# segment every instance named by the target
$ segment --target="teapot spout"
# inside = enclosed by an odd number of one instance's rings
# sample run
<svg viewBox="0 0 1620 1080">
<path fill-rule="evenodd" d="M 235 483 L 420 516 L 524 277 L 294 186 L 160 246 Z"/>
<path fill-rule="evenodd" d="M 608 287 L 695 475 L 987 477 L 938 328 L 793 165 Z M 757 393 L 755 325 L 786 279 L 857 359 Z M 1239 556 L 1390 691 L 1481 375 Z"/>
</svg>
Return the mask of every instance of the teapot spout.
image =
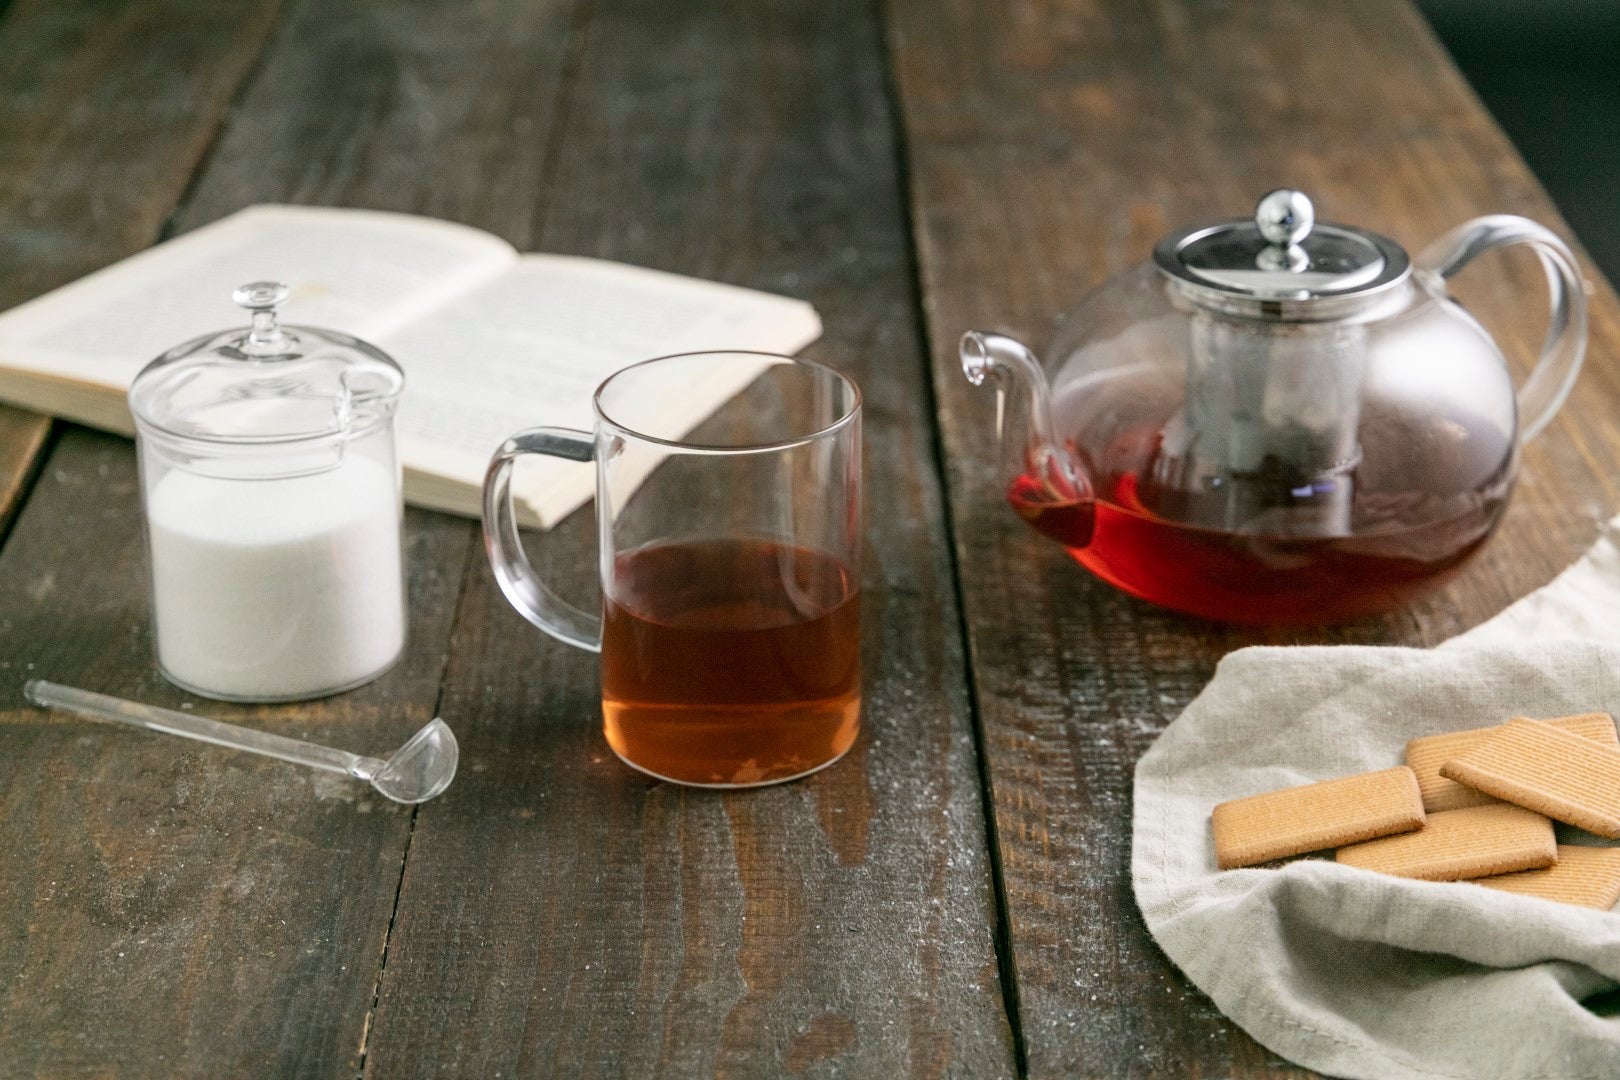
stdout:
<svg viewBox="0 0 1620 1080">
<path fill-rule="evenodd" d="M 1057 438 L 1052 412 L 1050 389 L 1046 375 L 1035 355 L 1023 343 L 1002 334 L 968 331 L 961 340 L 958 352 L 965 377 L 977 387 L 993 379 L 997 392 L 997 434 L 1004 444 L 1010 440 L 1005 427 L 1007 393 L 1021 393 L 1027 401 L 1028 427 L 1022 454 L 1025 484 L 1036 487 L 1041 501 L 1063 504 L 1089 503 L 1093 499 L 1092 485 L 1072 449 Z"/>
</svg>

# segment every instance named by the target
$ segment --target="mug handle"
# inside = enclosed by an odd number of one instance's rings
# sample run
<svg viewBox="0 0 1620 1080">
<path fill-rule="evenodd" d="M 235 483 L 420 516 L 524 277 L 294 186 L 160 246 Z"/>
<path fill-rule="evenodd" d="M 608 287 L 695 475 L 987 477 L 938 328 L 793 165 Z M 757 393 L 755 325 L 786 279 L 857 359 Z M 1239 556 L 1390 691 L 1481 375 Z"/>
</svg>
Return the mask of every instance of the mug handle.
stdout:
<svg viewBox="0 0 1620 1080">
<path fill-rule="evenodd" d="M 595 443 L 591 433 L 560 427 L 538 427 L 521 431 L 505 441 L 491 459 L 483 489 L 482 525 L 486 552 L 502 593 L 517 611 L 537 627 L 561 641 L 592 652 L 600 652 L 601 621 L 598 615 L 587 613 L 558 596 L 537 575 L 522 546 L 511 491 L 511 471 L 517 459 L 525 454 L 539 454 L 584 463 L 595 459 Z"/>
<path fill-rule="evenodd" d="M 1556 234 L 1528 219 L 1514 215 L 1487 215 L 1461 224 L 1433 242 L 1418 258 L 1418 263 L 1447 280 L 1479 255 L 1515 244 L 1528 244 L 1540 258 L 1549 286 L 1550 316 L 1548 330 L 1538 362 L 1517 393 L 1521 443 L 1528 442 L 1546 427 L 1568 396 L 1581 367 L 1587 340 L 1587 308 L 1585 286 L 1573 253 Z"/>
</svg>

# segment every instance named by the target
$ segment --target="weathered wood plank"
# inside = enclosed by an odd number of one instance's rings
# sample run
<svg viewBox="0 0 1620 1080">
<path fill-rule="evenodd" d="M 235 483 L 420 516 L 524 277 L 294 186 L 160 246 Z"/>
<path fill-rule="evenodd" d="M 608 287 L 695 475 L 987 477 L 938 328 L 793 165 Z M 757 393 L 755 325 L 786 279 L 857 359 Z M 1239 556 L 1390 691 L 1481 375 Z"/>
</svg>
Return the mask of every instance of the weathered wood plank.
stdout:
<svg viewBox="0 0 1620 1080">
<path fill-rule="evenodd" d="M 194 193 L 177 222 L 185 230 L 263 200 L 410 212 L 463 222 L 525 246 L 541 204 L 552 125 L 565 89 L 563 79 L 577 5 L 573 0 L 485 0 L 474 8 L 430 2 L 368 2 L 334 9 L 305 0 L 292 13 L 219 144 L 206 181 Z"/>
<path fill-rule="evenodd" d="M 0 147 L 0 267 L 0 310 L 6 309 L 154 243 L 217 129 L 232 96 L 264 44 L 278 11 L 279 3 L 220 3 L 198 7 L 169 0 L 143 0 L 114 8 L 36 0 L 0 7 Z M 38 465 L 52 423 L 45 417 L 0 405 L 0 538 L 5 535 Z"/>
<path fill-rule="evenodd" d="M 1520 489 L 1500 535 L 1464 576 L 1440 595 L 1396 616 L 1317 634 L 1264 634 L 1221 629 L 1152 610 L 1090 579 L 1055 546 L 1023 527 L 1001 501 L 989 401 L 967 388 L 957 366 L 955 340 L 969 326 L 1001 327 L 1040 343 L 1050 318 L 1109 275 L 1146 259 L 1156 238 L 1177 223 L 1244 214 L 1261 192 L 1284 184 L 1310 191 L 1324 216 L 1378 227 L 1414 249 L 1471 214 L 1512 210 L 1559 226 L 1549 201 L 1405 2 L 1220 4 L 1047 0 L 1008 6 L 968 0 L 895 0 L 889 29 L 909 151 L 913 209 L 978 706 L 985 737 L 1030 1075 L 1241 1074 L 1283 1066 L 1224 1020 L 1172 967 L 1146 936 L 1128 887 L 1131 774 L 1138 756 L 1202 685 L 1224 651 L 1260 640 L 1431 643 L 1476 623 L 1549 578 L 1592 540 L 1598 522 L 1620 503 L 1612 464 L 1619 452 L 1620 312 L 1607 286 L 1596 288 L 1590 366 L 1564 415 L 1526 452 Z M 1459 290 L 1523 365 L 1539 343 L 1541 283 L 1533 260 L 1514 257 L 1469 271 Z"/>
<path fill-rule="evenodd" d="M 267 762 L 22 710 L 14 687 L 0 716 L 0 748 L 9 776 L 0 798 L 0 999 L 0 1056 L 6 1075 L 355 1075 L 359 1070 L 412 815 L 354 785 Z M 510 3 L 473 25 L 460 5 L 406 11 L 308 3 L 288 18 L 176 219 L 183 230 L 256 201 L 299 201 L 440 213 L 521 238 L 539 189 L 536 164 L 559 89 L 569 7 Z M 163 704 L 192 703 L 160 679 L 150 660 L 133 458 L 129 443 L 68 429 L 0 562 L 0 669 L 20 682 L 25 672 Z M 413 619 L 407 657 L 382 680 L 351 694 L 305 705 L 246 709 L 196 702 L 199 710 L 366 751 L 392 747 L 429 718 L 437 701 L 458 595 L 476 548 L 476 529 L 467 521 L 413 511 L 406 516 Z"/>
<path fill-rule="evenodd" d="M 395 746 L 431 715 L 461 566 L 444 551 L 466 549 L 461 524 L 421 515 L 411 536 L 413 626 L 406 658 L 379 682 L 335 701 L 253 709 L 196 701 L 163 682 L 151 659 L 136 473 L 128 442 L 68 427 L 0 558 L 0 669 L 8 683 L 0 729 L 7 778 L 0 792 L 0 1006 L 0 1056 L 9 1075 L 353 1075 L 411 815 L 352 782 L 174 739 L 122 731 L 25 707 L 18 691 L 24 678 L 43 677 L 372 752 Z"/>
<path fill-rule="evenodd" d="M 458 629 L 442 708 L 463 733 L 467 775 L 418 816 L 367 1061 L 369 1075 L 883 1075 L 1008 1075 L 1014 1068 L 992 937 L 994 914 L 961 655 L 911 292 L 876 26 L 862 2 L 610 2 L 595 4 L 535 248 L 610 257 L 805 296 L 821 309 L 829 334 L 813 353 L 853 374 L 866 390 L 869 536 L 866 558 L 866 732 L 845 762 L 802 783 L 732 796 L 651 783 L 618 764 L 601 739 L 595 660 L 539 635 L 503 603 L 486 572 L 473 576 Z M 592 523 L 578 518 L 539 541 L 550 562 L 588 596 Z"/>
</svg>

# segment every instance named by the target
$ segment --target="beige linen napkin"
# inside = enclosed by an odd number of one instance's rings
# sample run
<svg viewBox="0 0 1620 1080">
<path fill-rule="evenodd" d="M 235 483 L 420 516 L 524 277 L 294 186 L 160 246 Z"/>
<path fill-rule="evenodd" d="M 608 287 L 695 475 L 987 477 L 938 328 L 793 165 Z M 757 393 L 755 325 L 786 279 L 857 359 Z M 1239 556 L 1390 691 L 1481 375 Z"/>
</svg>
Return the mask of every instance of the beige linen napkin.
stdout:
<svg viewBox="0 0 1620 1080">
<path fill-rule="evenodd" d="M 1297 861 L 1276 869 L 1216 870 L 1209 821 L 1212 806 L 1227 799 L 1401 763 L 1405 741 L 1418 735 L 1480 726 L 1512 715 L 1549 716 L 1597 710 L 1620 715 L 1620 551 L 1609 537 L 1620 531 L 1617 517 L 1604 538 L 1559 578 L 1483 625 L 1433 650 L 1367 647 L 1249 648 L 1227 655 L 1210 683 L 1143 756 L 1136 769 L 1132 871 L 1135 894 L 1149 929 L 1161 948 L 1220 1009 L 1266 1047 L 1294 1062 L 1332 1075 L 1361 1078 L 1539 1078 L 1573 1080 L 1620 1077 L 1620 1018 L 1603 1015 L 1616 995 L 1583 1005 L 1582 1000 L 1620 984 L 1620 916 L 1460 883 L 1429 883 L 1393 878 L 1319 859 Z"/>
</svg>

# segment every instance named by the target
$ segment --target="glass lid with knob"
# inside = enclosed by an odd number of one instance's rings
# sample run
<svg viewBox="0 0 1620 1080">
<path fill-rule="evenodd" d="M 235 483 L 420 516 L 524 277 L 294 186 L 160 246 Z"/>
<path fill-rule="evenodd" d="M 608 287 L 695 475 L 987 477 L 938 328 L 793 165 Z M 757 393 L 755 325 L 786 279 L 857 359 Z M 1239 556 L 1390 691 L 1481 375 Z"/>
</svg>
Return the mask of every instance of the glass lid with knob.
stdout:
<svg viewBox="0 0 1620 1080">
<path fill-rule="evenodd" d="M 266 444 L 344 441 L 389 421 L 404 384 L 403 371 L 387 354 L 360 339 L 332 330 L 280 324 L 277 309 L 289 296 L 287 284 L 262 280 L 236 288 L 232 298 L 252 315 L 250 326 L 204 336 L 175 347 L 151 362 L 133 381 L 128 399 L 141 434 L 204 444 L 233 444 L 243 447 Z"/>
</svg>

